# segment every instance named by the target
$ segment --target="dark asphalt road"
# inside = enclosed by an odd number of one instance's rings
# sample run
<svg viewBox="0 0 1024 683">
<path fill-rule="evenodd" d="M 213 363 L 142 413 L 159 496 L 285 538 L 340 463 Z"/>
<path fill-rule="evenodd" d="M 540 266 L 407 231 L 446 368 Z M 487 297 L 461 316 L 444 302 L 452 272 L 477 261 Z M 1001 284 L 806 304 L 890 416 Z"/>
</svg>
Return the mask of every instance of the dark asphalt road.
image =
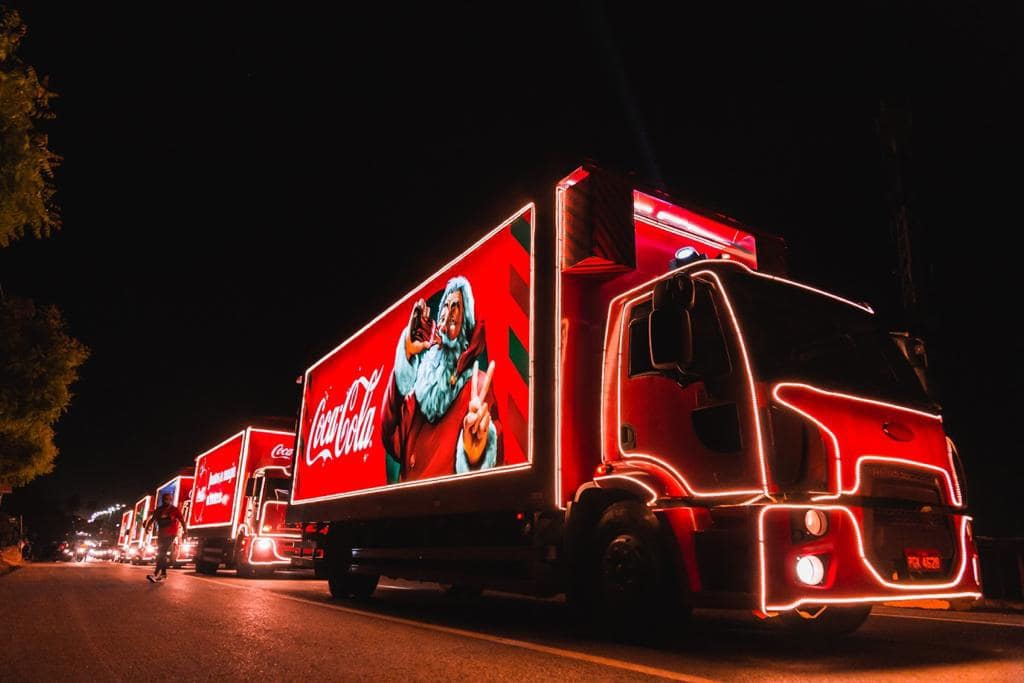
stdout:
<svg viewBox="0 0 1024 683">
<path fill-rule="evenodd" d="M 607 642 L 572 629 L 563 603 L 493 594 L 468 602 L 454 601 L 427 584 L 384 583 L 370 602 L 356 604 L 331 602 L 325 584 L 302 575 L 264 580 L 237 579 L 230 571 L 216 577 L 200 577 L 187 570 L 172 572 L 169 582 L 154 586 L 143 580 L 148 569 L 103 563 L 31 565 L 0 579 L 0 681 L 49 680 L 209 679 L 332 680 L 616 680 L 638 679 L 715 680 L 1024 680 L 1024 618 L 1006 615 L 879 609 L 855 635 L 812 646 L 740 612 L 697 612 L 690 627 L 669 642 L 643 645 Z"/>
</svg>

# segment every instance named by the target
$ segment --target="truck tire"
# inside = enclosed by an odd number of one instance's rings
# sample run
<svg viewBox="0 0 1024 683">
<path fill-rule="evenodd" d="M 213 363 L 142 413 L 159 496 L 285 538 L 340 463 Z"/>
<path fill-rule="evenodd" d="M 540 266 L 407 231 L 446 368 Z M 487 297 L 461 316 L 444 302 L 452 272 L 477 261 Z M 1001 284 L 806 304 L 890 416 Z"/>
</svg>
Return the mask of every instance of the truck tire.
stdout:
<svg viewBox="0 0 1024 683">
<path fill-rule="evenodd" d="M 580 597 L 589 602 L 593 623 L 617 637 L 645 639 L 656 633 L 661 626 L 685 623 L 689 616 L 689 608 L 681 604 L 673 582 L 669 580 L 670 568 L 662 541 L 660 523 L 648 507 L 635 500 L 622 500 L 611 505 L 602 513 L 595 528 L 587 567 L 580 567 L 585 573 L 582 585 L 584 595 Z"/>
<path fill-rule="evenodd" d="M 827 606 L 822 613 L 815 618 L 807 618 L 794 611 L 784 613 L 779 617 L 783 625 L 790 631 L 806 636 L 827 636 L 844 635 L 852 633 L 862 626 L 871 613 L 872 604 L 851 606 Z"/>
<path fill-rule="evenodd" d="M 219 563 L 209 562 L 198 560 L 197 559 L 195 567 L 197 573 L 207 575 L 215 575 L 217 572 L 219 567 Z"/>
<path fill-rule="evenodd" d="M 379 575 L 369 574 L 352 574 L 348 572 L 348 563 L 332 569 L 328 577 L 328 583 L 331 594 L 335 599 L 347 599 L 364 600 L 369 598 L 375 590 L 379 579 Z"/>
</svg>

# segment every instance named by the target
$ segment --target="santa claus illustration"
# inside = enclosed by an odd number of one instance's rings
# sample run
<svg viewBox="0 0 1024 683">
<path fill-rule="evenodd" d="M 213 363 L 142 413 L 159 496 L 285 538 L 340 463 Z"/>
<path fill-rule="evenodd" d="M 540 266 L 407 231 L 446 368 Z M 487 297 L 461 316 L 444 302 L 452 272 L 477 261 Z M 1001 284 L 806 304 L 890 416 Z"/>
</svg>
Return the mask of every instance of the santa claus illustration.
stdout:
<svg viewBox="0 0 1024 683">
<path fill-rule="evenodd" d="M 418 480 L 491 468 L 502 464 L 502 432 L 492 385 L 495 363 L 490 362 L 485 372 L 479 367 L 486 356 L 485 325 L 476 319 L 472 289 L 466 277 L 457 276 L 449 280 L 441 297 L 436 321 L 431 319 L 429 306 L 422 298 L 413 305 L 408 325 L 398 339 L 392 376 L 384 395 L 381 423 L 382 442 L 387 453 L 389 482 Z"/>
</svg>

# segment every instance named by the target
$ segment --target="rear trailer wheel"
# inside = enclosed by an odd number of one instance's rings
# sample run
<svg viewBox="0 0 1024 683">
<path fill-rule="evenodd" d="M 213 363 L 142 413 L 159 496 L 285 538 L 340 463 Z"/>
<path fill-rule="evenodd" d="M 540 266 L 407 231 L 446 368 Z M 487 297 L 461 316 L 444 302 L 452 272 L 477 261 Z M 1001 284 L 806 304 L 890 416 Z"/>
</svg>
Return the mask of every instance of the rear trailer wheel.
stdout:
<svg viewBox="0 0 1024 683">
<path fill-rule="evenodd" d="M 636 500 L 625 500 L 613 504 L 604 511 L 595 529 L 588 578 L 582 598 L 591 605 L 589 610 L 601 626 L 619 637 L 647 637 L 676 630 L 688 621 L 690 608 L 682 604 L 664 546 L 660 522 L 648 507 Z"/>
<path fill-rule="evenodd" d="M 794 632 L 811 636 L 818 635 L 825 636 L 850 634 L 857 630 L 866 621 L 872 610 L 872 605 L 810 607 L 801 609 L 802 614 L 796 610 L 780 614 L 780 619 L 786 628 Z"/>
<path fill-rule="evenodd" d="M 370 597 L 376 589 L 379 579 L 379 575 L 373 574 L 353 574 L 349 572 L 349 565 L 346 563 L 332 568 L 328 576 L 328 584 L 332 597 L 339 599 L 349 599 L 364 600 Z"/>
</svg>

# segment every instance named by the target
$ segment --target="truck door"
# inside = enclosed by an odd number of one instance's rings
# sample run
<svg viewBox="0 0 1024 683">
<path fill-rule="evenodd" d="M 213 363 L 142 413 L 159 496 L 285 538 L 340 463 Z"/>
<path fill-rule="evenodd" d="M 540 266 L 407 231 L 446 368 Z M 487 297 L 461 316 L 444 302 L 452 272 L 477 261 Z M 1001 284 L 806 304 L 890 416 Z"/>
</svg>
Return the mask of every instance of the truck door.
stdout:
<svg viewBox="0 0 1024 683">
<path fill-rule="evenodd" d="M 694 303 L 689 311 L 693 344 L 692 363 L 683 370 L 658 370 L 653 367 L 650 352 L 649 318 L 652 308 L 651 296 L 632 301 L 624 312 L 621 336 L 623 346 L 619 368 L 619 449 L 623 458 L 650 463 L 667 463 L 685 478 L 684 487 L 694 494 L 758 493 L 761 489 L 761 472 L 753 419 L 751 393 L 740 354 L 740 348 L 722 295 L 713 280 L 695 278 Z"/>
</svg>

